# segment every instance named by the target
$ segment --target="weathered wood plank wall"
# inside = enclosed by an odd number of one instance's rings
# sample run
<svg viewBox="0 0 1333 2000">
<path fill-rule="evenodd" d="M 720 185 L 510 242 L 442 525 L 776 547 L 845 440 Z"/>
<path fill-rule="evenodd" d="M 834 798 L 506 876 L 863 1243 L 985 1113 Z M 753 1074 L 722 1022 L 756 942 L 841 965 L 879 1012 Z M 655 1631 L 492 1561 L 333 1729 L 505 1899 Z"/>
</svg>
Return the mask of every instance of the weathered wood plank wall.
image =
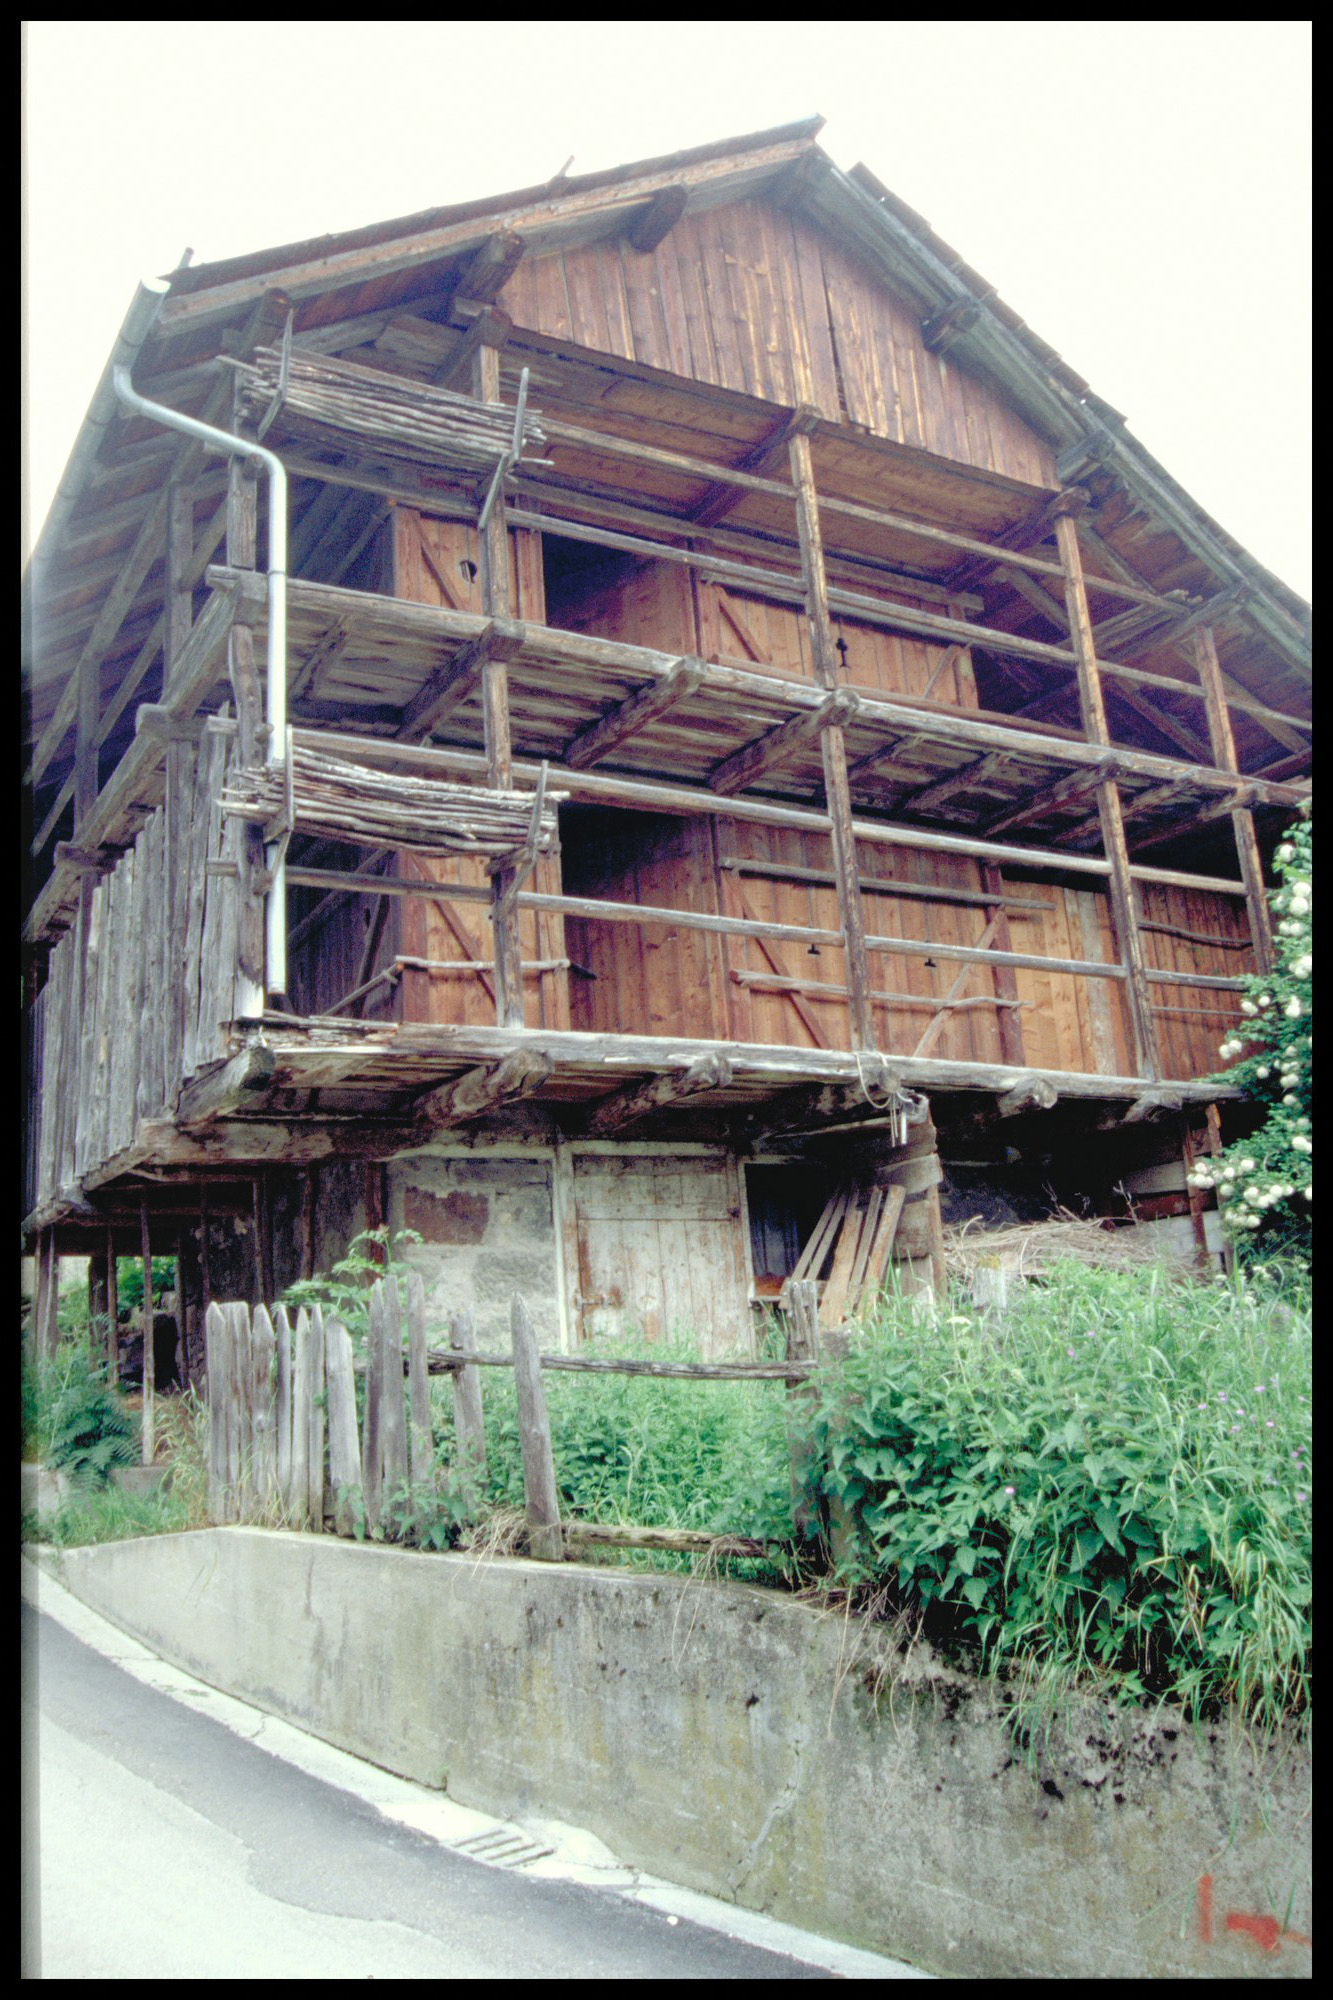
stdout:
<svg viewBox="0 0 1333 2000">
<path fill-rule="evenodd" d="M 219 1025 L 233 1016 L 236 945 L 236 885 L 206 874 L 207 859 L 233 858 L 231 824 L 222 822 L 216 806 L 228 753 L 225 737 L 205 732 L 197 751 L 182 756 L 180 789 L 145 820 L 133 846 L 95 886 L 89 898 L 86 935 L 79 923 L 57 944 L 35 1018 L 35 1072 L 41 1083 L 34 1107 L 35 1206 L 50 1199 L 133 1143 L 139 1122 L 172 1109 L 181 1079 L 225 1053 Z"/>
</svg>

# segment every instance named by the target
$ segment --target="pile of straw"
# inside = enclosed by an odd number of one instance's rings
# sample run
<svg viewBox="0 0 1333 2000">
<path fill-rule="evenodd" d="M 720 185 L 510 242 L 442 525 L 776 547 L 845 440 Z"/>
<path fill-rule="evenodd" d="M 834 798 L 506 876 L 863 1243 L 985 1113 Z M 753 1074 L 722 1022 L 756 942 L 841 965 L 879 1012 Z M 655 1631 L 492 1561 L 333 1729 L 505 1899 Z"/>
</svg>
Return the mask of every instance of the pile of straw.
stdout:
<svg viewBox="0 0 1333 2000">
<path fill-rule="evenodd" d="M 1053 1216 L 1038 1223 L 987 1229 L 974 1221 L 944 1229 L 946 1264 L 951 1277 L 970 1283 L 978 1266 L 997 1261 L 1021 1278 L 1040 1276 L 1061 1259 L 1072 1259 L 1087 1265 L 1124 1270 L 1160 1263 L 1164 1251 L 1154 1232 L 1128 1227 L 1108 1227 L 1099 1219 L 1082 1219 L 1061 1208 Z"/>
</svg>

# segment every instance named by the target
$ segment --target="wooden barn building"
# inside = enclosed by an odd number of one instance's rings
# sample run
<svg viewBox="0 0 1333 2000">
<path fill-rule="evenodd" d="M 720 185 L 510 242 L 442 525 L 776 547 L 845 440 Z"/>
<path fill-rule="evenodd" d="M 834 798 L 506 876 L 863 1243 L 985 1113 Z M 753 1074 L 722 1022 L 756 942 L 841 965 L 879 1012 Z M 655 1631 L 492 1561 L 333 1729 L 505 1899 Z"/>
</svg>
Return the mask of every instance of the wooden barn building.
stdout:
<svg viewBox="0 0 1333 2000">
<path fill-rule="evenodd" d="M 27 609 L 26 1231 L 46 1325 L 60 1256 L 177 1255 L 187 1320 L 210 1295 L 260 1299 L 334 1260 L 361 1226 L 411 1227 L 435 1301 L 502 1324 L 516 1287 L 552 1345 L 628 1328 L 740 1350 L 792 1271 L 826 1275 L 826 1318 L 853 1307 L 894 1262 L 907 1287 L 940 1282 L 942 1223 L 983 1183 L 1017 1215 L 1039 1200 L 1176 1218 L 1204 1246 L 1211 1226 L 1182 1166 L 1244 1112 L 1214 1074 L 1244 976 L 1271 961 L 1264 871 L 1310 780 L 1308 609 L 1183 493 L 1098 396 L 868 169 L 838 170 L 805 124 L 175 273 L 135 297 L 32 561 Z"/>
</svg>

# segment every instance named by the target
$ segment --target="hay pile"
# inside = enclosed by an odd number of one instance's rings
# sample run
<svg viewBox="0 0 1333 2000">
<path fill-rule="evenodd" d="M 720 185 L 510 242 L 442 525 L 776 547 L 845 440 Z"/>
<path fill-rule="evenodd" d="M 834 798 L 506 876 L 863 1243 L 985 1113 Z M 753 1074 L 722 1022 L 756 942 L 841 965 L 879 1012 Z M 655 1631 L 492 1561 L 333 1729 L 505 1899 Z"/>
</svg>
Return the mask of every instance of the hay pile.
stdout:
<svg viewBox="0 0 1333 2000">
<path fill-rule="evenodd" d="M 987 1228 L 975 1220 L 944 1228 L 946 1264 L 950 1277 L 970 1285 L 978 1266 L 997 1263 L 1021 1278 L 1040 1276 L 1061 1259 L 1072 1259 L 1088 1265 L 1124 1270 L 1159 1263 L 1164 1252 L 1152 1233 L 1131 1227 L 1107 1228 L 1100 1219 L 1082 1219 L 1061 1208 L 1052 1217 L 1034 1224 Z"/>
</svg>

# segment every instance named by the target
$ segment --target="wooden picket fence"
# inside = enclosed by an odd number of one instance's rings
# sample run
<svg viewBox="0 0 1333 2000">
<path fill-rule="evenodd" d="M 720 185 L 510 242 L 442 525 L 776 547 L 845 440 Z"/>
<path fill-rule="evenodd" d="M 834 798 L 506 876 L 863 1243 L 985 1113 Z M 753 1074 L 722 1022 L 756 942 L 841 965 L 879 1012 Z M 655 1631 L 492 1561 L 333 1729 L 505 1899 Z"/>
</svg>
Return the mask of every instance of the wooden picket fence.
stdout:
<svg viewBox="0 0 1333 2000">
<path fill-rule="evenodd" d="M 297 1309 L 212 1303 L 205 1318 L 210 1435 L 209 1498 L 211 1519 L 375 1535 L 395 1492 L 430 1493 L 436 1480 L 428 1377 L 447 1373 L 452 1377 L 458 1469 L 479 1487 L 486 1468 L 480 1368 L 499 1365 L 515 1369 L 530 1555 L 558 1562 L 573 1545 L 604 1544 L 760 1556 L 764 1545 L 741 1536 L 717 1537 L 700 1531 L 562 1521 L 543 1377 L 546 1370 L 712 1380 L 784 1380 L 794 1395 L 804 1394 L 821 1346 L 816 1286 L 805 1282 L 790 1286 L 787 1359 L 767 1362 L 684 1363 L 542 1352 L 523 1298 L 512 1296 L 510 1354 L 477 1353 L 469 1314 L 452 1316 L 449 1348 L 428 1346 L 424 1288 L 419 1273 L 409 1272 L 402 1287 L 392 1271 L 370 1288 L 367 1358 L 356 1362 L 349 1330 L 318 1306 Z M 355 1374 L 365 1370 L 364 1414 L 358 1435 Z M 793 1444 L 793 1494 L 802 1491 L 801 1448 Z"/>
</svg>

